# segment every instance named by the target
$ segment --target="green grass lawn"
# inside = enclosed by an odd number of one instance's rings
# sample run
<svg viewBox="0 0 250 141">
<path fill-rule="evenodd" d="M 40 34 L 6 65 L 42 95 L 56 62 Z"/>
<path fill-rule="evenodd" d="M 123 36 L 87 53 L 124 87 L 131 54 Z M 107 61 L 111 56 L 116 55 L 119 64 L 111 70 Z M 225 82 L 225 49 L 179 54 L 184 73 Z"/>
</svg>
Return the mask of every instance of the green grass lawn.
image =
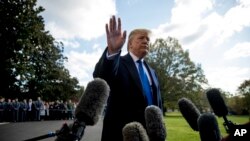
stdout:
<svg viewBox="0 0 250 141">
<path fill-rule="evenodd" d="M 172 113 L 167 113 L 164 119 L 166 125 L 167 131 L 167 141 L 200 141 L 199 132 L 194 131 L 189 125 L 181 114 L 182 113 L 178 113 L 174 112 Z M 249 121 L 249 117 L 247 116 L 227 116 L 229 120 L 230 120 L 234 123 L 242 124 L 247 122 Z M 224 122 L 223 118 L 217 118 L 220 130 L 223 137 L 227 134 L 224 128 L 223 123 Z"/>
</svg>

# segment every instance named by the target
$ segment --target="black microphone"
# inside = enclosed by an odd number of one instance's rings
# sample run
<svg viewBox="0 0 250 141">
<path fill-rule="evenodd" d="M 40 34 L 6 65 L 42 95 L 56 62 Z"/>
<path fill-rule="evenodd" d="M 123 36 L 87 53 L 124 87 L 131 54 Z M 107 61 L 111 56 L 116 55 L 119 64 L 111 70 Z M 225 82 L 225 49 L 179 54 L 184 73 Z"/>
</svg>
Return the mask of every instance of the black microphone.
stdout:
<svg viewBox="0 0 250 141">
<path fill-rule="evenodd" d="M 198 119 L 198 127 L 201 141 L 219 141 L 221 140 L 221 136 L 220 131 L 218 125 L 218 123 L 215 116 L 213 114 L 209 113 L 205 113 L 201 115 Z"/>
<path fill-rule="evenodd" d="M 145 129 L 141 124 L 142 123 L 136 122 L 132 122 L 127 124 L 123 127 L 122 131 L 123 137 L 123 141 L 149 141 L 149 139 Z"/>
<path fill-rule="evenodd" d="M 208 100 L 214 112 L 218 117 L 222 117 L 227 115 L 228 113 L 228 109 L 224 101 L 224 100 L 221 95 L 220 91 L 218 89 L 212 88 L 214 89 L 209 89 L 206 93 Z"/>
<path fill-rule="evenodd" d="M 73 124 L 71 129 L 70 138 L 74 138 L 71 140 L 80 140 L 83 136 L 86 125 L 95 125 L 98 121 L 101 113 L 109 95 L 110 89 L 106 81 L 100 78 L 95 78 L 93 81 L 89 82 L 84 93 L 81 97 L 75 111 L 75 116 L 76 118 Z M 63 133 L 62 135 L 58 137 L 57 141 L 61 141 L 65 140 Z M 69 140 L 69 136 L 67 134 L 66 136 L 66 140 Z"/>
<path fill-rule="evenodd" d="M 84 132 L 86 125 L 95 125 L 98 121 L 104 106 L 107 100 L 109 95 L 110 89 L 106 81 L 100 78 L 95 78 L 93 81 L 89 82 L 84 93 L 81 97 L 75 111 L 75 114 L 76 118 L 73 124 L 71 124 L 68 126 L 65 122 L 61 128 L 61 129 L 54 132 L 33 138 L 25 140 L 26 141 L 32 141 L 39 140 L 51 137 L 57 136 L 56 141 L 79 141 L 82 137 L 84 134 Z"/>
<path fill-rule="evenodd" d="M 147 106 L 145 110 L 145 115 L 146 127 L 147 133 L 149 137 L 150 141 L 165 141 L 167 135 L 166 130 L 166 128 L 163 119 L 163 115 L 161 109 L 159 107 L 152 105 L 151 106 Z"/>
<path fill-rule="evenodd" d="M 104 105 L 107 101 L 107 99 L 109 95 L 110 89 L 106 81 L 100 78 L 95 78 L 93 81 L 89 82 L 84 93 L 80 99 L 78 104 L 75 110 L 75 114 L 76 118 L 80 121 L 84 121 L 86 125 L 94 125 L 98 122 L 99 118 L 100 115 L 104 107 Z"/>
<path fill-rule="evenodd" d="M 222 97 L 220 91 L 217 89 L 214 88 L 210 89 L 206 92 L 207 98 L 215 114 L 219 117 L 223 117 L 224 121 L 225 121 L 224 124 L 223 124 L 227 132 L 227 133 L 231 133 L 235 130 L 234 129 L 235 124 L 228 120 L 226 116 L 227 116 L 228 112 L 228 109 L 223 98 Z"/>
<path fill-rule="evenodd" d="M 180 100 L 179 98 L 178 104 L 180 111 L 185 119 L 193 130 L 198 131 L 198 128 L 197 121 L 200 115 L 200 111 L 197 108 L 193 103 L 193 102 L 186 98 L 181 98 Z"/>
</svg>

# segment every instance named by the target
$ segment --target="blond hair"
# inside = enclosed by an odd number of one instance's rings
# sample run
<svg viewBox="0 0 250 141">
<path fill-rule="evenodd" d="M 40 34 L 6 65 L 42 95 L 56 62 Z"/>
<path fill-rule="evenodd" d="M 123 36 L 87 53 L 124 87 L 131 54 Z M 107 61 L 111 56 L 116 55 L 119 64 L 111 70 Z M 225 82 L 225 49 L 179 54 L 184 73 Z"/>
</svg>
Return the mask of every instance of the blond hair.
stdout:
<svg viewBox="0 0 250 141">
<path fill-rule="evenodd" d="M 128 37 L 127 50 L 129 50 L 129 44 L 132 39 L 133 39 L 134 35 L 141 33 L 145 33 L 149 35 L 151 34 L 151 31 L 149 29 L 139 28 L 140 29 L 135 29 L 131 31 Z"/>
</svg>

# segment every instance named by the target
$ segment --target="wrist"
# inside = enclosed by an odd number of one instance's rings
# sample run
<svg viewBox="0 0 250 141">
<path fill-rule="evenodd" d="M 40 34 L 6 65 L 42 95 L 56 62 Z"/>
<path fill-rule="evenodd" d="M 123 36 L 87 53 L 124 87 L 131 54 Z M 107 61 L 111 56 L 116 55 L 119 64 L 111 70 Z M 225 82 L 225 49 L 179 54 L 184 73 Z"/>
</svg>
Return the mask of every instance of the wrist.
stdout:
<svg viewBox="0 0 250 141">
<path fill-rule="evenodd" d="M 120 49 L 112 49 L 112 48 L 108 46 L 108 55 L 111 55 L 116 54 L 120 52 Z"/>
</svg>

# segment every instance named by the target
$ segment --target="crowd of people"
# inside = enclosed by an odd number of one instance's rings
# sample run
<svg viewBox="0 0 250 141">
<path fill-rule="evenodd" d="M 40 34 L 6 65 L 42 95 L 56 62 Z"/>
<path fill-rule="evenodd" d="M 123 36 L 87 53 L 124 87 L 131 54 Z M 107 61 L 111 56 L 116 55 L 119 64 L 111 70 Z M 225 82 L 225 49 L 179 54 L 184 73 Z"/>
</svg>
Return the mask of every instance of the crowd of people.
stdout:
<svg viewBox="0 0 250 141">
<path fill-rule="evenodd" d="M 21 101 L 18 100 L 18 98 L 14 99 L 9 99 L 5 100 L 5 98 L 1 97 L 0 98 L 0 122 L 18 122 L 31 121 L 52 120 L 62 120 L 60 119 L 66 120 L 70 120 L 74 118 L 74 111 L 76 107 L 76 103 L 72 102 L 71 100 L 65 101 L 61 100 L 53 101 L 49 102 L 41 100 L 40 96 L 39 98 L 38 96 L 36 100 L 28 99 L 24 99 Z"/>
</svg>

